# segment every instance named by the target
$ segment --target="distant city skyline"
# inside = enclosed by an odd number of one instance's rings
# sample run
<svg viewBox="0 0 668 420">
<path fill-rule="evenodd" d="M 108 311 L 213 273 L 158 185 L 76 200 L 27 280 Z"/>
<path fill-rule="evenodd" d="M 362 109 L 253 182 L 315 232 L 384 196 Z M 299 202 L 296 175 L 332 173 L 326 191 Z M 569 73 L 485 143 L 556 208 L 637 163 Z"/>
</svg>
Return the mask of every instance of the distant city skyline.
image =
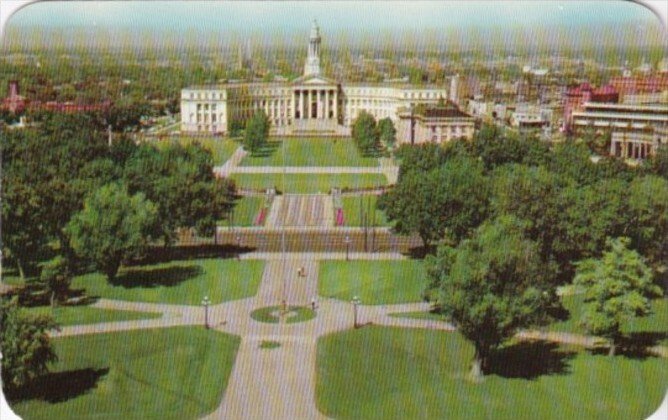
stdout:
<svg viewBox="0 0 668 420">
<path fill-rule="evenodd" d="M 353 2 L 348 1 L 278 2 L 232 1 L 228 2 L 180 1 L 118 2 L 114 1 L 64 2 L 47 2 L 30 5 L 19 11 L 8 22 L 6 36 L 58 33 L 62 39 L 83 34 L 93 37 L 85 42 L 95 42 L 96 33 L 102 44 L 111 45 L 137 37 L 147 43 L 164 43 L 229 44 L 249 36 L 261 44 L 288 43 L 303 39 L 312 20 L 316 19 L 327 39 L 326 45 L 336 46 L 337 42 L 352 43 L 395 43 L 416 42 L 410 38 L 426 38 L 419 41 L 438 44 L 457 38 L 464 44 L 522 43 L 567 44 L 571 45 L 606 44 L 620 45 L 631 43 L 638 45 L 656 45 L 666 36 L 657 17 L 644 6 L 625 1 L 497 1 L 464 2 L 404 1 L 379 2 L 375 1 Z M 44 42 L 55 42 L 48 36 L 42 36 Z"/>
</svg>

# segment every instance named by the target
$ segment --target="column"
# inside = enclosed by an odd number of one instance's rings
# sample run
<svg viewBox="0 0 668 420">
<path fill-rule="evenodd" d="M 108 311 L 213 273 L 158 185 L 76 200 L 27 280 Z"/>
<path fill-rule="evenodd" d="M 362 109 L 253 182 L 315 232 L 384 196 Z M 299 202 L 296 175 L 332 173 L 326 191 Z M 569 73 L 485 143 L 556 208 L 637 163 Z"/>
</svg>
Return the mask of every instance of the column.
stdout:
<svg viewBox="0 0 668 420">
<path fill-rule="evenodd" d="M 307 114 L 309 119 L 313 118 L 312 117 L 312 107 L 313 99 L 312 101 L 313 93 L 313 92 L 310 88 L 308 91 L 308 102 L 307 104 L 308 114 Z"/>
<path fill-rule="evenodd" d="M 300 119 L 304 119 L 305 118 L 304 113 L 304 91 L 302 90 L 300 90 L 298 94 L 299 94 L 299 99 L 300 115 Z"/>
<path fill-rule="evenodd" d="M 318 120 L 323 118 L 323 106 L 322 99 L 323 95 L 322 94 L 322 90 L 318 90 L 316 91 L 317 99 L 317 107 L 316 112 Z"/>
<path fill-rule="evenodd" d="M 295 118 L 296 120 L 297 110 L 297 91 L 293 91 L 292 94 L 292 99 L 291 104 L 292 116 L 288 115 L 288 117 L 292 119 L 294 123 Z"/>
<path fill-rule="evenodd" d="M 329 89 L 325 91 L 325 119 L 329 119 L 330 117 L 330 111 L 329 102 L 330 100 Z"/>
<path fill-rule="evenodd" d="M 333 109 L 335 119 L 338 120 L 338 90 L 337 88 L 334 92 L 334 101 L 333 106 L 334 104 L 334 111 Z"/>
</svg>

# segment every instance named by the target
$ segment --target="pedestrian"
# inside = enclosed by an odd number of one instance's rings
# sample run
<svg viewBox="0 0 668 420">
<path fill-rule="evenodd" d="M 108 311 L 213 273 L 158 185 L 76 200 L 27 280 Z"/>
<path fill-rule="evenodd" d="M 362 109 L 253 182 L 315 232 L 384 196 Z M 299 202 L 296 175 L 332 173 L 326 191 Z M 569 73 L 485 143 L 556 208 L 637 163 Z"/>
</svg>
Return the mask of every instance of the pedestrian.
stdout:
<svg viewBox="0 0 668 420">
<path fill-rule="evenodd" d="M 312 310 L 315 310 L 316 308 L 316 299 L 314 298 L 312 298 L 311 302 Z"/>
</svg>

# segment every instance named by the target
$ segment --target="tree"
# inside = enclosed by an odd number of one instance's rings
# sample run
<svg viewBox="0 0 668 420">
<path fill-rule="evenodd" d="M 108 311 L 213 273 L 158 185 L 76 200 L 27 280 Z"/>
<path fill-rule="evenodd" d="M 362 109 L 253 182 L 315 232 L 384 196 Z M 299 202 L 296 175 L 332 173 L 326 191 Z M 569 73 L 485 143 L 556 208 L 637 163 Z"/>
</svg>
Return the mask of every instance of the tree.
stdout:
<svg viewBox="0 0 668 420">
<path fill-rule="evenodd" d="M 371 114 L 365 111 L 361 111 L 358 116 L 354 121 L 352 127 L 352 136 L 360 151 L 365 154 L 370 154 L 378 148 L 379 141 L 379 137 L 375 119 Z"/>
<path fill-rule="evenodd" d="M 3 130 L 1 134 L 2 142 L 0 141 L 2 161 L 1 189 L 2 193 L 1 208 L 2 244 L 4 255 L 15 263 L 22 279 L 28 274 L 32 273 L 41 252 L 46 246 L 47 242 L 43 220 L 45 215 L 43 211 L 44 204 L 43 197 L 38 186 L 40 157 L 45 153 L 36 132 L 29 130 Z"/>
<path fill-rule="evenodd" d="M 482 165 L 479 161 L 464 157 L 457 157 L 449 160 L 444 164 L 426 173 L 418 171 L 411 171 L 403 175 L 395 187 L 381 196 L 378 206 L 385 211 L 389 220 L 395 222 L 395 229 L 402 233 L 418 233 L 422 239 L 426 249 L 435 241 L 445 238 L 458 242 L 485 219 L 488 208 L 488 188 Z"/>
<path fill-rule="evenodd" d="M 492 186 L 493 190 L 491 202 L 492 214 L 499 216 L 508 215 L 513 216 L 523 222 L 525 236 L 537 243 L 541 252 L 541 257 L 545 264 L 549 264 L 555 275 L 558 268 L 552 265 L 557 259 L 553 251 L 555 239 L 561 236 L 559 221 L 562 209 L 558 206 L 558 199 L 560 191 L 557 177 L 541 166 L 537 167 L 532 167 L 516 164 L 502 166 L 493 171 L 490 177 L 493 181 Z"/>
<path fill-rule="evenodd" d="M 562 280 L 571 279 L 574 269 L 573 263 L 581 259 L 600 256 L 604 249 L 607 237 L 614 237 L 623 236 L 629 227 L 628 194 L 629 186 L 625 181 L 618 179 L 604 179 L 589 185 L 579 186 L 572 184 L 562 189 L 557 199 L 557 205 L 559 209 L 557 227 L 559 234 L 555 236 L 552 248 L 556 260 L 560 265 L 560 269 Z"/>
<path fill-rule="evenodd" d="M 75 215 L 66 227 L 66 231 L 69 235 L 71 245 L 77 254 L 93 262 L 110 280 L 114 279 L 121 264 L 124 260 L 137 255 L 144 250 L 148 242 L 150 232 L 154 225 L 157 213 L 155 205 L 145 199 L 143 194 L 129 195 L 125 186 L 115 183 L 104 186 L 87 198 L 82 211 Z"/>
<path fill-rule="evenodd" d="M 253 116 L 247 121 L 244 136 L 244 148 L 252 153 L 256 152 L 266 144 L 268 135 L 269 135 L 270 123 L 269 119 L 262 109 L 253 114 Z"/>
<path fill-rule="evenodd" d="M 651 310 L 651 303 L 648 297 L 659 296 L 663 293 L 661 288 L 653 283 L 652 271 L 645 263 L 644 259 L 634 250 L 628 249 L 629 239 L 621 237 L 607 241 L 608 249 L 600 259 L 586 259 L 577 263 L 577 268 L 574 285 L 584 288 L 585 306 L 581 323 L 588 332 L 595 335 L 600 335 L 610 340 L 610 346 L 609 355 L 614 355 L 619 341 L 624 323 L 636 317 L 647 316 Z"/>
<path fill-rule="evenodd" d="M 425 173 L 442 165 L 446 162 L 449 156 L 447 152 L 447 148 L 441 145 L 431 142 L 417 145 L 402 144 L 395 152 L 395 155 L 401 162 L 399 170 L 399 181 L 406 174 L 413 171 Z"/>
<path fill-rule="evenodd" d="M 378 127 L 379 137 L 380 141 L 390 148 L 393 147 L 396 141 L 396 130 L 392 121 L 388 116 L 387 118 L 381 119 L 378 123 Z"/>
<path fill-rule="evenodd" d="M 668 180 L 654 175 L 649 175 L 637 178 L 630 182 L 628 190 L 628 206 L 629 210 L 626 235 L 631 239 L 631 246 L 647 258 L 648 262 L 652 265 L 664 264 L 668 259 Z"/>
<path fill-rule="evenodd" d="M 234 183 L 224 180 L 216 180 L 212 170 L 213 160 L 210 152 L 196 143 L 185 146 L 178 143 L 174 143 L 161 150 L 151 146 L 140 146 L 128 161 L 125 170 L 125 178 L 131 194 L 141 192 L 157 206 L 158 216 L 154 234 L 163 238 L 166 246 L 170 245 L 175 240 L 177 228 L 196 228 L 199 234 L 208 236 L 213 234 L 216 222 L 224 218 L 235 197 Z"/>
<path fill-rule="evenodd" d="M 668 179 L 668 146 L 664 145 L 657 148 L 654 155 L 652 156 L 644 162 L 643 166 L 647 172 L 660 176 L 664 178 Z"/>
<path fill-rule="evenodd" d="M 55 302 L 61 302 L 65 300 L 70 291 L 71 279 L 71 275 L 68 260 L 59 255 L 41 265 L 42 267 L 40 275 L 40 281 L 44 286 L 45 290 L 50 294 L 50 300 L 52 308 L 55 304 Z"/>
<path fill-rule="evenodd" d="M 0 347 L 2 351 L 2 383 L 6 390 L 12 391 L 21 386 L 26 384 L 33 379 L 48 372 L 48 365 L 58 359 L 53 349 L 47 331 L 57 326 L 52 317 L 45 315 L 27 315 L 20 310 L 16 299 L 9 300 L 2 298 L 0 302 Z"/>
<path fill-rule="evenodd" d="M 440 246 L 436 257 L 430 257 L 427 261 L 428 273 L 433 284 L 439 289 L 438 304 L 445 315 L 454 322 L 459 332 L 475 346 L 475 356 L 471 372 L 472 378 L 478 380 L 488 368 L 489 358 L 493 351 L 506 340 L 514 335 L 518 329 L 528 327 L 542 321 L 554 295 L 550 293 L 537 245 L 523 236 L 521 224 L 515 218 L 504 217 L 484 223 L 471 238 L 463 241 L 456 247 Z"/>
</svg>

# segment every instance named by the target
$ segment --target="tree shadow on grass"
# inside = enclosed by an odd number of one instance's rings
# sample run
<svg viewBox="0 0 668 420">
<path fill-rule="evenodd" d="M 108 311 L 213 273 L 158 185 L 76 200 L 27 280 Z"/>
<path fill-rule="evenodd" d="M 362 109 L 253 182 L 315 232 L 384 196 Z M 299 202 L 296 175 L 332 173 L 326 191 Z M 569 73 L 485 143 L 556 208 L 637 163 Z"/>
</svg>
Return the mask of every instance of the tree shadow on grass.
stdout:
<svg viewBox="0 0 668 420">
<path fill-rule="evenodd" d="M 275 142 L 270 141 L 257 150 L 249 154 L 253 158 L 264 158 L 272 156 L 281 145 L 281 141 Z"/>
<path fill-rule="evenodd" d="M 59 403 L 82 395 L 95 388 L 101 377 L 108 374 L 109 368 L 96 369 L 90 368 L 86 368 L 61 372 L 49 373 L 36 379 L 30 383 L 22 387 L 15 390 L 7 390 L 7 397 L 10 402 L 16 402 L 35 399 L 46 401 L 50 403 Z"/>
<path fill-rule="evenodd" d="M 154 268 L 146 268 L 128 269 L 122 274 L 110 281 L 110 284 L 127 288 L 149 288 L 161 286 L 175 286 L 183 282 L 193 278 L 201 274 L 203 270 L 197 266 L 183 266 L 179 265 L 177 266 Z"/>
<path fill-rule="evenodd" d="M 507 378 L 518 378 L 532 380 L 544 375 L 565 374 L 569 373 L 569 360 L 575 356 L 576 352 L 560 349 L 558 344 L 544 341 L 524 341 L 498 349 L 490 358 L 487 373 Z"/>
<path fill-rule="evenodd" d="M 168 248 L 160 247 L 155 247 L 149 250 L 147 254 L 141 258 L 127 262 L 127 266 L 147 265 L 177 261 L 200 259 L 224 259 L 235 258 L 240 254 L 251 252 L 256 248 L 246 246 L 238 247 L 231 244 L 215 245 L 209 244 L 199 245 L 173 246 Z"/>
<path fill-rule="evenodd" d="M 668 332 L 664 331 L 643 331 L 641 332 L 634 332 L 626 334 L 618 340 L 615 355 L 633 359 L 645 359 L 649 357 L 659 357 L 650 351 L 651 347 L 661 344 L 661 341 L 668 339 Z M 596 347 L 591 349 L 591 353 L 597 355 L 608 355 L 609 350 L 609 346 L 607 345 Z"/>
</svg>

